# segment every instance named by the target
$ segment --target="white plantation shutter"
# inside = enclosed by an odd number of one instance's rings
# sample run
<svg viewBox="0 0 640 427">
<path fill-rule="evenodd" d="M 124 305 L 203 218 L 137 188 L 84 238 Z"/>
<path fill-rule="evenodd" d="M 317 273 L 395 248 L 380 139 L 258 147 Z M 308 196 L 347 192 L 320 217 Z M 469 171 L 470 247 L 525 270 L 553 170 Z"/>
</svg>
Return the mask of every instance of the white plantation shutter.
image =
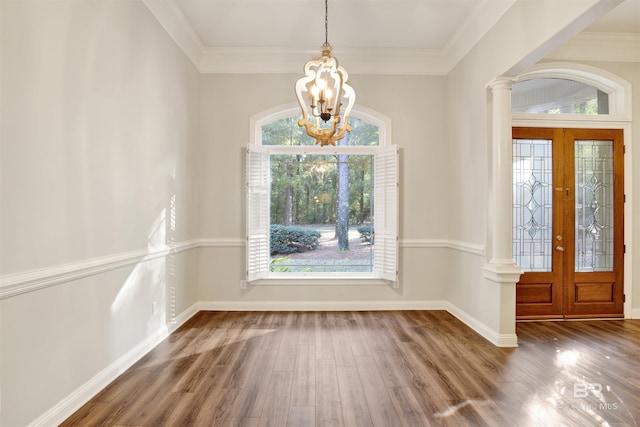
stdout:
<svg viewBox="0 0 640 427">
<path fill-rule="evenodd" d="M 382 148 L 375 154 L 374 167 L 374 229 L 375 233 L 374 256 L 374 272 L 381 278 L 397 283 L 398 223 L 398 147 L 394 145 Z"/>
<path fill-rule="evenodd" d="M 269 231 L 270 165 L 270 155 L 265 147 L 252 144 L 247 147 L 246 158 L 246 192 L 247 214 L 246 222 L 247 234 L 246 254 L 247 266 L 246 279 L 251 281 L 266 277 L 269 270 Z"/>
</svg>

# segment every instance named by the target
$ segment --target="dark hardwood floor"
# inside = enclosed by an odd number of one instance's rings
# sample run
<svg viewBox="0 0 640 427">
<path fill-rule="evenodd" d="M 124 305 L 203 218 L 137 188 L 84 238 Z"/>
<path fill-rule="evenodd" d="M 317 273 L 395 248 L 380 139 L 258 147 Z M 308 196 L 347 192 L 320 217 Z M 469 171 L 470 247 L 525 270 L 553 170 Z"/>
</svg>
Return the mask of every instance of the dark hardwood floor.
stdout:
<svg viewBox="0 0 640 427">
<path fill-rule="evenodd" d="M 430 426 L 640 426 L 640 320 L 614 320 L 518 323 L 519 348 L 512 349 L 497 348 L 445 311 L 393 311 L 385 312 L 200 312 L 68 419 L 62 426 Z"/>
</svg>

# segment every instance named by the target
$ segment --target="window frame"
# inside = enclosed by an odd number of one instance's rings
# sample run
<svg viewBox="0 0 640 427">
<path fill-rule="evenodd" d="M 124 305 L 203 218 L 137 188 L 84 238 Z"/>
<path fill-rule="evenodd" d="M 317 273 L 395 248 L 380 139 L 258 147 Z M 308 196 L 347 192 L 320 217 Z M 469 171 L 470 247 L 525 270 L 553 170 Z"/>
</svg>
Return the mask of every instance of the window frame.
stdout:
<svg viewBox="0 0 640 427">
<path fill-rule="evenodd" d="M 262 127 L 279 119 L 299 114 L 299 108 L 296 103 L 271 109 L 251 118 L 251 132 L 252 140 L 246 150 L 245 190 L 246 194 L 246 281 L 254 285 L 270 284 L 277 285 L 303 285 L 307 284 L 346 285 L 390 285 L 399 287 L 398 275 L 399 187 L 399 151 L 396 145 L 389 144 L 391 133 L 390 120 L 371 110 L 360 108 L 354 109 L 352 116 L 377 126 L 379 134 L 379 146 L 336 146 L 322 147 L 313 145 L 297 146 L 288 146 L 262 145 Z M 380 246 L 374 247 L 374 263 L 372 272 L 360 273 L 280 273 L 269 271 L 269 243 L 271 174 L 270 157 L 279 154 L 336 155 L 373 155 L 374 169 L 384 168 L 385 173 L 374 173 L 374 225 L 376 229 L 376 243 Z M 258 218 L 254 214 L 254 208 L 259 209 Z M 252 171 L 259 171 L 259 176 L 252 175 Z"/>
</svg>

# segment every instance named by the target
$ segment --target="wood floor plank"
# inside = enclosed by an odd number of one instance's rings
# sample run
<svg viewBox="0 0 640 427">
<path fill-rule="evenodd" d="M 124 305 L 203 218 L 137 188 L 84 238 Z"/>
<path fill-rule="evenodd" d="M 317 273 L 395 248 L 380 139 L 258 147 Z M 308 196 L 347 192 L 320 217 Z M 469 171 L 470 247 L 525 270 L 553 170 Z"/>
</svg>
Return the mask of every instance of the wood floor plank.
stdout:
<svg viewBox="0 0 640 427">
<path fill-rule="evenodd" d="M 319 359 L 316 363 L 316 425 L 319 427 L 335 427 L 344 426 L 341 398 L 338 382 L 335 361 L 332 359 Z"/>
<path fill-rule="evenodd" d="M 234 343 L 235 350 L 232 361 L 228 363 L 229 371 L 221 387 L 226 389 L 235 388 L 240 389 L 246 387 L 247 383 L 252 381 L 252 377 L 256 372 L 254 365 L 258 364 L 258 360 L 262 355 L 262 351 L 257 344 L 250 341 L 245 341 L 238 343 Z"/>
<path fill-rule="evenodd" d="M 214 425 L 226 425 L 230 423 L 234 416 L 233 410 L 235 400 L 239 394 L 239 389 L 226 389 L 214 388 L 207 394 L 202 406 L 198 407 L 190 406 L 192 412 L 188 413 L 176 411 L 176 415 L 173 419 L 176 427 L 183 425 L 192 425 L 200 427 L 204 427 Z M 184 421 L 189 418 L 194 418 L 193 424 L 188 424 Z"/>
<path fill-rule="evenodd" d="M 177 381 L 172 389 L 173 392 L 193 392 L 207 376 L 207 372 L 210 370 L 211 366 L 216 365 L 224 352 L 226 342 L 225 339 L 226 335 L 221 329 L 215 329 L 213 333 L 209 335 L 204 339 L 199 339 L 196 345 L 198 348 L 199 356 L 193 364 L 189 368 L 185 375 Z"/>
<path fill-rule="evenodd" d="M 267 427 L 268 426 L 286 426 L 290 408 L 292 378 L 293 380 L 293 373 L 289 371 L 274 371 L 271 376 L 271 379 L 263 409 L 260 419 L 259 426 Z"/>
<path fill-rule="evenodd" d="M 148 412 L 139 422 L 140 425 L 145 425 L 168 426 L 173 424 L 172 420 L 176 421 L 174 414 L 181 406 L 183 401 L 190 399 L 190 393 L 178 392 L 169 392 L 157 397 L 159 398 L 153 402 L 153 410 Z M 177 420 L 181 422 L 183 420 Z"/>
<path fill-rule="evenodd" d="M 428 420 L 416 398 L 409 387 L 398 387 L 389 389 L 392 401 L 395 407 L 403 426 L 407 427 L 422 426 L 427 427 L 433 424 Z"/>
<path fill-rule="evenodd" d="M 335 327 L 331 329 L 334 355 L 336 362 L 336 366 L 355 366 L 355 360 L 351 348 L 348 327 Z"/>
<path fill-rule="evenodd" d="M 328 326 L 322 326 L 322 323 L 328 323 L 326 319 L 322 320 L 320 317 L 317 321 L 315 332 L 316 340 L 315 346 L 316 350 L 316 359 L 328 359 L 335 360 L 335 356 L 333 338 L 332 327 Z"/>
<path fill-rule="evenodd" d="M 364 335 L 363 331 L 367 329 L 366 326 L 362 326 L 358 321 L 359 315 L 356 313 L 350 313 L 349 320 L 349 327 L 347 330 L 349 343 L 354 357 L 371 356 L 372 354 Z"/>
<path fill-rule="evenodd" d="M 96 402 L 91 401 L 73 414 L 64 422 L 64 427 L 80 427 L 90 425 L 111 425 L 114 423 L 109 421 L 112 419 L 110 411 L 111 407 L 108 403 Z"/>
<path fill-rule="evenodd" d="M 251 380 L 245 387 L 241 389 L 237 398 L 236 398 L 232 412 L 235 417 L 242 418 L 259 418 L 262 413 L 264 404 L 270 384 L 270 378 L 277 354 L 277 351 L 267 351 L 260 349 L 260 355 L 257 359 L 252 371 L 254 374 L 247 377 Z"/>
<path fill-rule="evenodd" d="M 340 390 L 341 402 L 345 426 L 373 426 L 367 402 L 358 371 L 355 366 L 349 366 L 345 367 L 337 367 L 338 381 Z"/>
<path fill-rule="evenodd" d="M 372 356 L 381 372 L 384 380 L 387 387 L 403 387 L 409 385 L 411 381 L 409 372 L 405 368 L 405 360 L 400 353 L 401 351 L 397 345 L 402 344 L 386 336 L 386 334 L 381 333 L 375 343 L 371 343 L 371 348 L 373 348 Z"/>
<path fill-rule="evenodd" d="M 141 425 L 145 419 L 152 417 L 156 408 L 153 403 L 161 400 L 167 394 L 166 391 L 171 389 L 172 385 L 181 378 L 198 356 L 194 355 L 178 359 L 162 366 L 162 370 L 156 370 L 157 374 L 148 378 L 149 381 L 141 392 L 127 406 L 125 411 L 115 420 L 117 424 L 126 425 L 130 424 L 137 425 Z"/>
<path fill-rule="evenodd" d="M 120 376 L 117 381 L 115 381 L 110 384 L 93 398 L 91 402 L 99 402 L 108 403 L 117 402 L 121 406 L 127 402 L 133 400 L 155 376 L 162 371 L 163 367 L 159 365 L 153 368 L 143 369 L 135 369 L 131 368 Z"/>
<path fill-rule="evenodd" d="M 369 413 L 375 426 L 396 426 L 401 425 L 401 423 L 381 374 L 372 358 L 366 357 L 360 357 L 355 360 L 357 368 L 369 409 Z"/>
<path fill-rule="evenodd" d="M 355 426 L 359 425 L 410 426 L 579 426 L 596 425 L 627 426 L 640 425 L 640 320 L 608 320 L 557 322 L 524 322 L 515 324 L 520 346 L 508 349 L 495 347 L 446 311 L 408 311 L 366 312 L 199 312 L 60 425 L 64 427 L 167 426 Z"/>
<path fill-rule="evenodd" d="M 313 406 L 302 407 L 292 406 L 290 409 L 288 418 L 287 423 L 287 427 L 315 427 L 315 407 Z"/>
<path fill-rule="evenodd" d="M 297 407 L 314 407 L 316 398 L 316 369 L 315 330 L 302 329 L 299 336 L 297 352 L 295 363 L 292 390 L 292 398 L 291 405 Z"/>
<path fill-rule="evenodd" d="M 295 363 L 297 355 L 298 346 L 298 342 L 300 331 L 298 327 L 296 327 L 296 319 L 295 314 L 291 313 L 287 318 L 285 325 L 282 330 L 282 337 L 280 341 L 280 345 L 278 349 L 278 353 L 274 370 L 279 371 L 285 370 L 288 371 L 292 371 L 295 367 Z"/>
<path fill-rule="evenodd" d="M 231 420 L 229 427 L 258 427 L 260 419 L 258 418 L 235 418 Z"/>
</svg>

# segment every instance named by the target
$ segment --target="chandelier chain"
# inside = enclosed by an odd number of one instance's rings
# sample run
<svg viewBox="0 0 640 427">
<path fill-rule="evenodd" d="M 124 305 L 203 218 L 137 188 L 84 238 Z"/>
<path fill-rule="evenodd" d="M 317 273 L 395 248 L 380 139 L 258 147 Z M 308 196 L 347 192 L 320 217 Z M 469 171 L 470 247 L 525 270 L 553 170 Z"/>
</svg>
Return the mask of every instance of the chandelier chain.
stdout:
<svg viewBox="0 0 640 427">
<path fill-rule="evenodd" d="M 329 46 L 328 39 L 328 0 L 325 0 L 325 41 L 324 46 Z"/>
</svg>

